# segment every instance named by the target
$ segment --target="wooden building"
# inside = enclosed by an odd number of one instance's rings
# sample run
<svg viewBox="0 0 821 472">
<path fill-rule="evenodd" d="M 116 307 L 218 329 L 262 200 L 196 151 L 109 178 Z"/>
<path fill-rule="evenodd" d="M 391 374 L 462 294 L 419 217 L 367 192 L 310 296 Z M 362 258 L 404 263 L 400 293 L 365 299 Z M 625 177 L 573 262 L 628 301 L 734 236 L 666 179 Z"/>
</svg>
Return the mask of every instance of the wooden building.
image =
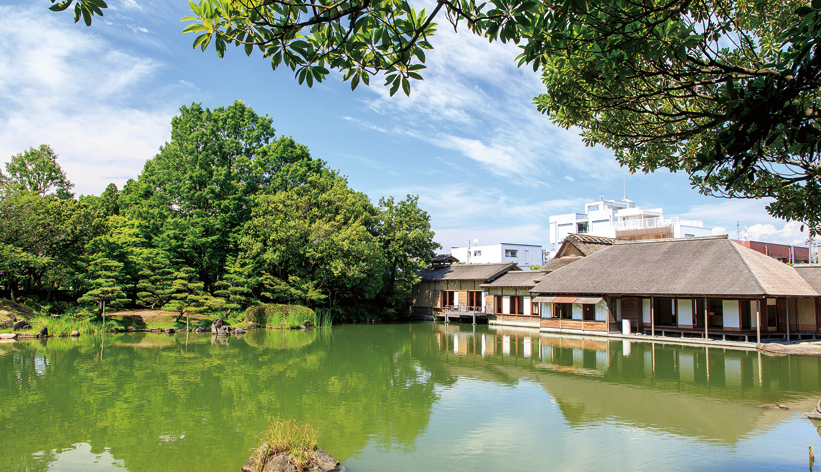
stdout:
<svg viewBox="0 0 821 472">
<path fill-rule="evenodd" d="M 490 282 L 511 271 L 521 271 L 515 263 L 449 265 L 429 268 L 419 273 L 421 281 L 413 287 L 411 297 L 412 308 L 415 312 L 425 314 L 438 314 L 446 311 L 457 312 L 479 312 L 484 313 L 487 305 L 485 292 L 481 285 Z"/>
<path fill-rule="evenodd" d="M 563 241 L 555 256 L 542 267 L 542 272 L 548 273 L 558 269 L 587 256 L 613 245 L 616 240 L 611 238 L 581 234 L 569 234 Z"/>
<path fill-rule="evenodd" d="M 720 236 L 712 237 L 640 241 L 622 241 L 544 276 L 532 290 L 534 301 L 540 304 L 541 326 L 542 331 L 595 332 L 638 332 L 655 335 L 698 336 L 717 336 L 759 340 L 763 336 L 815 335 L 821 331 L 818 312 L 819 292 L 792 267 Z"/>
<path fill-rule="evenodd" d="M 486 312 L 493 315 L 493 321 L 497 324 L 506 324 L 539 327 L 538 305 L 532 303 L 530 291 L 536 284 L 536 280 L 545 274 L 539 271 L 515 271 L 507 273 L 490 282 L 479 286 L 486 291 Z"/>
</svg>

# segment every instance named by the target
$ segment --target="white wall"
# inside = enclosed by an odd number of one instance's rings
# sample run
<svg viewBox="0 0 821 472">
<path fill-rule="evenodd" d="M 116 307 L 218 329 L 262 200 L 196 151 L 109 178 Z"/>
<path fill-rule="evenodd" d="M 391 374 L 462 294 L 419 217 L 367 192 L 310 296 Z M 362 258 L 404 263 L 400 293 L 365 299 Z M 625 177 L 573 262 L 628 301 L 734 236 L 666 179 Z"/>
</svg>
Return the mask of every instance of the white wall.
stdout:
<svg viewBox="0 0 821 472">
<path fill-rule="evenodd" d="M 723 326 L 726 328 L 740 328 L 739 304 L 738 300 L 722 300 L 723 308 Z"/>
<path fill-rule="evenodd" d="M 606 302 L 602 299 L 595 307 L 595 321 L 607 321 L 607 311 Z"/>
<path fill-rule="evenodd" d="M 552 313 L 553 304 L 551 303 L 546 303 L 542 302 L 541 305 L 540 310 L 540 314 L 541 318 L 550 318 L 553 316 Z"/>
<path fill-rule="evenodd" d="M 582 320 L 583 316 L 583 312 L 582 305 L 580 304 L 575 303 L 573 304 L 572 305 L 572 319 L 575 320 Z"/>
<path fill-rule="evenodd" d="M 532 245 L 500 243 L 501 244 L 464 247 L 451 247 L 451 254 L 458 259 L 460 263 L 481 264 L 511 262 L 515 263 L 521 268 L 527 270 L 532 265 L 542 265 L 542 246 L 538 245 Z M 509 257 L 505 256 L 507 250 L 513 250 L 517 252 L 517 257 Z"/>
<path fill-rule="evenodd" d="M 651 299 L 647 298 L 642 300 L 642 320 L 644 324 L 651 324 Z"/>
<path fill-rule="evenodd" d="M 692 312 L 693 308 L 693 301 L 689 299 L 678 299 L 677 310 L 677 321 L 679 326 L 693 326 L 693 316 Z"/>
</svg>

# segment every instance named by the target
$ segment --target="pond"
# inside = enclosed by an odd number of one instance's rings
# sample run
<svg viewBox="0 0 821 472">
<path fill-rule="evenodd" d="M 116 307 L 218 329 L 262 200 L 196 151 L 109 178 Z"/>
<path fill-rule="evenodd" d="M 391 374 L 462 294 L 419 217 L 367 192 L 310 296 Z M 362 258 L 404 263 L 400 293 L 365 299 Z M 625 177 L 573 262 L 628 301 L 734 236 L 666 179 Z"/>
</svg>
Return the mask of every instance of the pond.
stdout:
<svg viewBox="0 0 821 472">
<path fill-rule="evenodd" d="M 319 430 L 321 445 L 352 471 L 417 470 L 439 471 L 574 470 L 808 470 L 808 446 L 821 444 L 818 425 L 803 417 L 821 397 L 821 359 L 813 357 L 766 357 L 756 352 L 540 335 L 533 330 L 435 323 L 349 325 L 306 331 L 253 331 L 240 338 L 142 333 L 0 344 L 0 471 L 40 471 L 238 471 L 270 418 L 297 418 Z"/>
</svg>

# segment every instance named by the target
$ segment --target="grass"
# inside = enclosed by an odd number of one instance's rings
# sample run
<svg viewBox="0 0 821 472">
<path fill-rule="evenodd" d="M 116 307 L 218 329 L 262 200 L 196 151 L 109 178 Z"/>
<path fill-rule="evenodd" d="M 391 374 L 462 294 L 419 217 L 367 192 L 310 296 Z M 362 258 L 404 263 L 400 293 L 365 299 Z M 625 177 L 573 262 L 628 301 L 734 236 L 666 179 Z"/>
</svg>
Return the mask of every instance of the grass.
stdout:
<svg viewBox="0 0 821 472">
<path fill-rule="evenodd" d="M 307 469 L 311 462 L 311 453 L 317 449 L 318 433 L 309 424 L 301 424 L 293 419 L 285 421 L 278 419 L 274 421 L 269 420 L 269 427 L 259 435 L 262 445 L 257 451 L 257 470 L 261 471 L 269 457 L 285 452 L 293 465 L 299 470 Z"/>
<path fill-rule="evenodd" d="M 43 326 L 48 326 L 49 334 L 55 336 L 64 333 L 68 334 L 75 329 L 82 335 L 86 335 L 113 330 L 126 330 L 131 327 L 135 330 L 167 329 L 171 328 L 177 330 L 184 329 L 186 325 L 184 317 L 180 321 L 176 321 L 177 313 L 164 311 L 150 311 L 144 310 L 136 312 L 119 312 L 107 314 L 105 325 L 91 316 L 75 316 L 65 315 L 57 317 L 37 315 L 32 312 L 26 314 L 25 318 L 33 328 L 19 332 L 33 334 L 39 333 Z M 194 329 L 201 326 L 209 329 L 213 321 L 212 317 L 201 315 L 191 315 L 190 329 Z M 12 328 L 2 328 L 0 332 L 11 332 Z M 20 319 L 20 314 L 16 313 Z"/>
</svg>

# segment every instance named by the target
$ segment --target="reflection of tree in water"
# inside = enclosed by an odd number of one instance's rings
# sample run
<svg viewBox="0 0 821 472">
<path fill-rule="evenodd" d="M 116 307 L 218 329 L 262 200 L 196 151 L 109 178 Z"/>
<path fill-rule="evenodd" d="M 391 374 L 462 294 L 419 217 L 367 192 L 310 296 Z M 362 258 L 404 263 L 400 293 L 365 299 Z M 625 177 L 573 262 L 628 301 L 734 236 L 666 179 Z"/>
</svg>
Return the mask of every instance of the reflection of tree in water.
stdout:
<svg viewBox="0 0 821 472">
<path fill-rule="evenodd" d="M 191 336 L 186 344 L 185 335 L 169 336 L 143 333 L 106 338 L 105 358 L 99 359 L 100 339 L 66 340 L 15 344 L 11 352 L 0 352 L 0 390 L 5 394 L 0 414 L 2 437 L 14 447 L 0 457 L 0 470 L 45 470 L 54 457 L 53 452 L 86 442 L 96 454 L 107 449 L 132 472 L 151 469 L 178 470 L 234 470 L 245 460 L 248 449 L 256 444 L 256 434 L 263 430 L 269 417 L 295 418 L 309 423 L 320 431 L 320 445 L 343 461 L 373 440 L 382 445 L 400 445 L 411 449 L 417 436 L 427 427 L 437 384 L 453 382 L 444 369 L 419 360 L 418 355 L 431 351 L 430 338 L 419 325 L 386 325 L 382 326 L 343 326 L 332 330 L 251 332 L 241 339 L 229 338 L 226 344 L 212 343 L 210 336 Z M 36 358 L 49 360 L 35 369 Z"/>
</svg>

